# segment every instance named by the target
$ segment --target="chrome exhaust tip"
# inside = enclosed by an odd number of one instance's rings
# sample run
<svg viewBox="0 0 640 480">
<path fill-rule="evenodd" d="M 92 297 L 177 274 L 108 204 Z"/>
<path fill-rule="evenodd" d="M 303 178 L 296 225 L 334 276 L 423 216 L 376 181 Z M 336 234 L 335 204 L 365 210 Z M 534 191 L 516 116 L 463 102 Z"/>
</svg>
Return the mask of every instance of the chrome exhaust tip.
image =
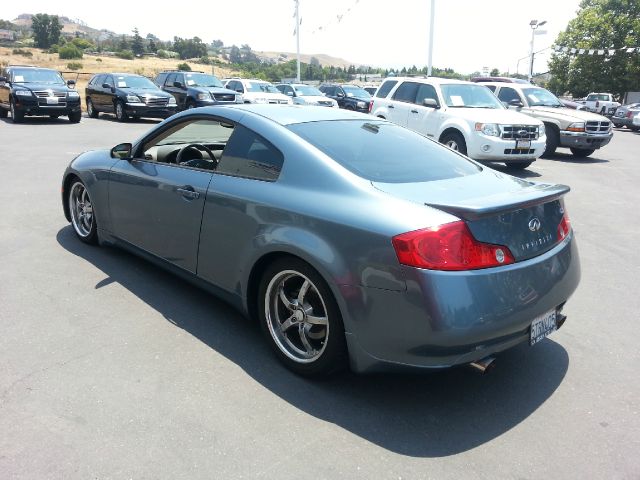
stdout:
<svg viewBox="0 0 640 480">
<path fill-rule="evenodd" d="M 485 358 L 472 362 L 468 364 L 470 367 L 483 374 L 485 374 L 495 366 L 495 357 L 485 357 Z"/>
</svg>

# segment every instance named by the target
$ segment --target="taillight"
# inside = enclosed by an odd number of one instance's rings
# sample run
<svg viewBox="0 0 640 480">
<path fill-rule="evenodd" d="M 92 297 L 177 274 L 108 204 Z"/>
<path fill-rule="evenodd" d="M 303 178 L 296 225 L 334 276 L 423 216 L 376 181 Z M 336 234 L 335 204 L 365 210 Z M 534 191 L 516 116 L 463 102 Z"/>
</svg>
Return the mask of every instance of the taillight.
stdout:
<svg viewBox="0 0 640 480">
<path fill-rule="evenodd" d="M 373 104 L 373 100 L 370 100 L 369 105 L 368 112 L 370 113 L 372 112 Z"/>
<path fill-rule="evenodd" d="M 632 118 L 634 112 L 630 111 L 627 114 L 627 118 Z"/>
<path fill-rule="evenodd" d="M 571 230 L 571 224 L 567 213 L 565 212 L 557 229 L 557 240 L 560 241 L 564 240 L 569 234 Z"/>
<path fill-rule="evenodd" d="M 462 220 L 436 227 L 403 233 L 392 238 L 392 243 L 400 263 L 408 266 L 436 270 L 460 271 L 494 267 L 513 263 L 515 261 L 509 249 L 504 246 L 479 242 L 474 238 L 466 224 Z"/>
</svg>

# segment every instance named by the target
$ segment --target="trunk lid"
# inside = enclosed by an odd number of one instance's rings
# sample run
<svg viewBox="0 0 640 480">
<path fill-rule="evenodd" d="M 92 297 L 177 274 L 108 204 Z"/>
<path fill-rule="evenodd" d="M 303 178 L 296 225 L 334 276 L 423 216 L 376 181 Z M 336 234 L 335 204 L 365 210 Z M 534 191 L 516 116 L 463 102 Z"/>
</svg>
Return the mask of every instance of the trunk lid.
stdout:
<svg viewBox="0 0 640 480">
<path fill-rule="evenodd" d="M 562 198 L 571 189 L 563 185 L 531 182 L 513 177 L 486 168 L 480 174 L 430 182 L 394 184 L 388 183 L 373 183 L 374 187 L 396 197 L 430 206 L 445 211 L 465 220 L 474 237 L 481 242 L 507 246 L 517 261 L 525 260 L 544 253 L 552 248 L 559 242 L 558 229 L 564 214 Z"/>
</svg>

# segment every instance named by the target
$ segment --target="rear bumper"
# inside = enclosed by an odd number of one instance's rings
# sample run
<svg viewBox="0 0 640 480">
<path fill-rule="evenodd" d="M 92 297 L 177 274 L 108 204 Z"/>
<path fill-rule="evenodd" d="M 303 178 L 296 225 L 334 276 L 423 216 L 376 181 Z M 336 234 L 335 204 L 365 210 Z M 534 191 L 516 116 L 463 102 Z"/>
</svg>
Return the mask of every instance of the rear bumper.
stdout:
<svg viewBox="0 0 640 480">
<path fill-rule="evenodd" d="M 528 340 L 531 322 L 537 317 L 553 309 L 561 308 L 577 287 L 580 277 L 580 267 L 577 247 L 572 233 L 567 239 L 550 251 L 538 257 L 503 267 L 464 272 L 438 272 L 405 267 L 407 291 L 400 292 L 361 287 L 351 287 L 345 318 L 345 325 L 349 331 L 347 338 L 353 369 L 361 372 L 407 367 L 434 369 L 468 363 L 507 349 Z"/>
<path fill-rule="evenodd" d="M 601 134 L 591 134 L 579 132 L 574 132 L 560 131 L 560 146 L 569 148 L 598 149 L 608 144 L 611 140 L 613 133 Z"/>
</svg>

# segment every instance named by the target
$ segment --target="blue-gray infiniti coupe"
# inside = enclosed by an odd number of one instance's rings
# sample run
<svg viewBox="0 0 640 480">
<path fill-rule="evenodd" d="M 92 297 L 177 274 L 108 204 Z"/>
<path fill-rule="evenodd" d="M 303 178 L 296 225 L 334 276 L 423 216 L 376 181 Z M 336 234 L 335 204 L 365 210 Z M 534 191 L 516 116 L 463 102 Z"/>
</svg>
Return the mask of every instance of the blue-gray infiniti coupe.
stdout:
<svg viewBox="0 0 640 480">
<path fill-rule="evenodd" d="M 525 341 L 534 346 L 566 321 L 561 309 L 579 284 L 580 270 L 577 247 L 563 200 L 567 186 L 524 181 L 485 167 L 425 137 L 381 119 L 349 111 L 299 106 L 240 105 L 193 109 L 174 116 L 154 127 L 134 144 L 120 144 L 107 151 L 86 152 L 72 161 L 63 176 L 62 195 L 64 213 L 82 242 L 121 246 L 145 257 L 202 286 L 259 321 L 267 339 L 282 362 L 293 371 L 306 375 L 327 375 L 347 365 L 360 372 L 396 367 L 440 368 L 463 364 L 486 365 L 493 355 Z"/>
</svg>

